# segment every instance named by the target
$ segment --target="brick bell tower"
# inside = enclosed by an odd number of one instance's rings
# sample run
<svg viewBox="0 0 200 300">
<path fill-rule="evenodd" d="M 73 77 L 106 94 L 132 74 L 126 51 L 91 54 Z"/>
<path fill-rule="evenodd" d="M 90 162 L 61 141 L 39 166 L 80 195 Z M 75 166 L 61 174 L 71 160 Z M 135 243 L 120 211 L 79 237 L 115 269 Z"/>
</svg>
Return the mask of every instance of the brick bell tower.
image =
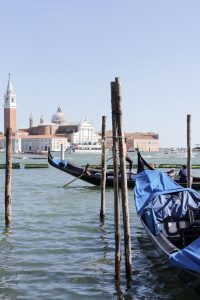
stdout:
<svg viewBox="0 0 200 300">
<path fill-rule="evenodd" d="M 12 134 L 15 134 L 16 132 L 16 96 L 13 89 L 10 77 L 10 72 L 8 82 L 7 89 L 6 93 L 4 97 L 4 134 L 6 134 L 7 127 L 12 129 Z"/>
</svg>

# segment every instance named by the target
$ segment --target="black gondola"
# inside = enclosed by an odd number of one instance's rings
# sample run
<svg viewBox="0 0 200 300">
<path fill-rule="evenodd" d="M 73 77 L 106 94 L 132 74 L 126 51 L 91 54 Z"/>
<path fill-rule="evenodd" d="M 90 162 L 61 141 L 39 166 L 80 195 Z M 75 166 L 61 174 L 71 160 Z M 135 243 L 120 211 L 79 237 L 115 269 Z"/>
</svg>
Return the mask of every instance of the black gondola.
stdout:
<svg viewBox="0 0 200 300">
<path fill-rule="evenodd" d="M 101 170 L 91 168 L 87 165 L 84 167 L 77 166 L 65 160 L 63 162 L 61 159 L 53 158 L 52 154 L 51 153 L 49 149 L 48 151 L 48 161 L 50 165 L 66 173 L 82 180 L 93 185 L 100 186 L 101 182 Z M 109 187 L 113 187 L 113 171 L 111 170 L 106 172 L 106 186 Z M 127 184 L 129 188 L 133 188 L 135 185 L 135 176 L 133 173 L 130 178 L 129 174 L 128 173 L 127 176 Z M 194 178 L 193 181 L 192 187 L 195 189 L 199 189 L 200 191 L 200 178 Z M 181 186 L 186 187 L 188 183 L 179 183 Z M 147 164 L 147 168 L 153 168 L 150 166 L 145 162 Z M 119 178 L 119 186 L 120 184 L 120 176 Z"/>
<path fill-rule="evenodd" d="M 48 161 L 50 165 L 66 173 L 82 180 L 86 182 L 96 186 L 100 186 L 101 184 L 101 171 L 97 169 L 89 168 L 89 164 L 84 167 L 77 166 L 65 160 L 61 160 L 53 157 L 49 149 L 48 154 Z M 109 187 L 113 187 L 113 171 L 111 170 L 106 172 L 106 186 Z M 129 188 L 134 187 L 135 185 L 135 181 L 134 179 L 130 179 L 128 175 L 127 178 L 127 184 Z M 119 186 L 120 184 L 120 176 L 119 178 Z"/>
<path fill-rule="evenodd" d="M 138 152 L 138 173 L 135 180 L 136 182 L 134 192 L 137 213 L 140 218 L 146 232 L 150 239 L 157 248 L 165 257 L 170 265 L 177 268 L 180 273 L 180 270 L 196 277 L 196 278 L 200 278 L 200 194 L 194 190 L 189 188 L 184 188 L 177 183 L 165 173 L 157 170 L 149 169 L 149 166 Z"/>
</svg>

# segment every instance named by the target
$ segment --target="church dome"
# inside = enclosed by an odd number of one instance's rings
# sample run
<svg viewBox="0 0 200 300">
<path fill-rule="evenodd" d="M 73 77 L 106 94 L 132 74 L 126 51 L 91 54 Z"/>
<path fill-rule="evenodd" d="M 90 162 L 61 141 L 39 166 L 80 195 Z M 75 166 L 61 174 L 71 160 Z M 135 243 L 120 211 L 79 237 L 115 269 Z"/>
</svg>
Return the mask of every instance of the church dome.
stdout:
<svg viewBox="0 0 200 300">
<path fill-rule="evenodd" d="M 52 119 L 52 123 L 55 123 L 60 125 L 66 123 L 66 119 L 65 115 L 61 110 L 60 106 L 59 106 L 57 111 L 54 115 L 53 113 Z"/>
</svg>

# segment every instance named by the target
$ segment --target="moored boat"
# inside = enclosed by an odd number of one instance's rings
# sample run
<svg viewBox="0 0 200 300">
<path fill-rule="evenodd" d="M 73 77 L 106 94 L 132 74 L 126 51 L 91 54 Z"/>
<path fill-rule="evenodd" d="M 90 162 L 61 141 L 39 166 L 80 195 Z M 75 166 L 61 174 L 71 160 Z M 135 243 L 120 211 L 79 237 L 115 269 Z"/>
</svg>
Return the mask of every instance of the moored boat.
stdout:
<svg viewBox="0 0 200 300">
<path fill-rule="evenodd" d="M 54 159 L 49 149 L 48 156 L 48 161 L 50 165 L 66 173 L 82 180 L 93 185 L 100 186 L 101 184 L 101 170 L 92 168 L 90 168 L 88 164 L 84 167 L 75 165 L 68 161 L 55 158 Z M 106 186 L 109 187 L 113 187 L 114 181 L 113 172 L 114 171 L 110 170 L 106 172 Z M 127 183 L 128 187 L 134 187 L 135 183 L 134 177 L 134 173 L 131 177 L 127 175 Z M 119 186 L 120 184 L 120 174 L 119 176 Z"/>
<path fill-rule="evenodd" d="M 145 161 L 141 159 L 141 155 L 138 153 L 138 173 L 136 176 L 136 182 L 134 191 L 136 208 L 137 213 L 149 238 L 157 248 L 165 257 L 167 261 L 171 266 L 176 267 L 178 271 L 182 271 L 191 274 L 200 279 L 200 201 L 200 194 L 192 189 L 184 188 L 163 172 L 151 169 L 150 171 L 148 168 L 148 164 L 145 165 Z"/>
<path fill-rule="evenodd" d="M 48 154 L 48 161 L 50 165 L 60 170 L 61 171 L 66 173 L 77 178 L 79 177 L 80 179 L 93 185 L 99 186 L 101 183 L 101 170 L 99 169 L 91 168 L 88 164 L 87 168 L 87 172 L 85 172 L 85 167 L 79 166 L 76 165 L 67 160 L 63 160 L 56 158 L 54 158 L 49 149 Z M 114 181 L 113 170 L 108 170 L 106 174 L 106 186 L 109 187 L 113 187 L 114 183 Z M 136 186 L 135 185 L 135 174 L 131 174 L 127 173 L 127 184 L 129 188 Z M 198 189 L 200 190 L 200 179 L 196 177 L 192 184 L 193 188 Z M 188 186 L 187 185 L 187 183 L 178 183 L 184 187 Z M 120 183 L 120 173 L 119 175 L 119 185 Z"/>
<path fill-rule="evenodd" d="M 74 152 L 77 153 L 100 153 L 102 152 L 102 148 L 101 145 L 97 144 L 96 145 L 90 144 L 92 145 L 86 144 L 79 144 L 74 147 Z"/>
<path fill-rule="evenodd" d="M 72 152 L 84 154 L 85 153 L 101 153 L 102 151 L 102 145 L 98 143 L 93 143 L 95 144 L 89 143 L 84 143 L 80 144 L 72 144 L 66 149 L 67 153 L 74 153 Z"/>
</svg>

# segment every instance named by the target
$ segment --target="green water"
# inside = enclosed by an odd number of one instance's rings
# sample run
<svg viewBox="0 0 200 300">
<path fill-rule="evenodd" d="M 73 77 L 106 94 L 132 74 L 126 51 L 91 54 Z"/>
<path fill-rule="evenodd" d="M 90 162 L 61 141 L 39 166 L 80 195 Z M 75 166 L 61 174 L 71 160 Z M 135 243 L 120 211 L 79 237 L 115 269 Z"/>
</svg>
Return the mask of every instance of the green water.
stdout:
<svg viewBox="0 0 200 300">
<path fill-rule="evenodd" d="M 121 283 L 120 289 L 116 289 L 114 282 L 114 231 L 113 208 L 113 189 L 106 189 L 106 217 L 103 225 L 99 220 L 100 200 L 100 189 L 78 180 L 66 188 L 61 187 L 73 178 L 51 167 L 44 169 L 23 169 L 24 163 L 45 163 L 45 160 L 36 160 L 24 159 L 15 161 L 21 163 L 21 169 L 13 170 L 12 179 L 12 208 L 13 218 L 12 227 L 6 231 L 4 225 L 4 183 L 5 171 L 1 169 L 0 194 L 1 204 L 0 223 L 0 299 L 95 299 L 177 299 L 200 299 L 200 295 L 196 294 L 193 290 L 187 288 L 181 281 L 174 277 L 174 273 L 157 255 L 149 241 L 135 213 L 133 197 L 133 190 L 129 190 L 129 204 L 131 225 L 133 281 L 131 287 L 127 290 L 125 275 L 124 258 L 122 262 Z M 146 160 L 153 163 L 170 162 L 185 163 L 186 157 L 167 157 L 157 153 L 153 154 L 143 154 Z M 100 155 L 79 154 L 73 153 L 67 157 L 77 164 L 95 163 L 100 161 Z M 200 155 L 196 153 L 193 159 L 195 163 L 200 163 Z M 131 153 L 132 158 L 136 162 L 136 153 Z M 2 155 L 0 162 L 5 161 Z"/>
</svg>

